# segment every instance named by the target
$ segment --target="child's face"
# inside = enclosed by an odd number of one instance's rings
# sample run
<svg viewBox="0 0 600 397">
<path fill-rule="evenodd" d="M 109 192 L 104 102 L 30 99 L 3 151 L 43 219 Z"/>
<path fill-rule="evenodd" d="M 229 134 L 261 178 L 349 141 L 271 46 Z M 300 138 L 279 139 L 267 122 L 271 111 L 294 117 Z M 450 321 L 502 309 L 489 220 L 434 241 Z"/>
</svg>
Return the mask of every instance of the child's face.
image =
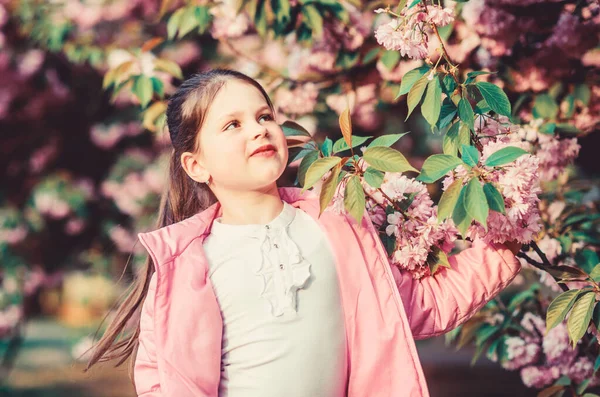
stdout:
<svg viewBox="0 0 600 397">
<path fill-rule="evenodd" d="M 197 173 L 196 178 L 187 170 L 191 177 L 199 181 L 205 181 L 210 177 L 210 187 L 219 198 L 219 193 L 238 191 L 258 190 L 271 188 L 283 172 L 288 161 L 288 150 L 284 134 L 262 94 L 250 84 L 237 80 L 229 80 L 219 91 L 210 106 L 199 134 L 199 153 L 192 154 L 196 164 L 192 169 Z M 255 151 L 260 148 L 264 149 L 260 153 Z"/>
</svg>

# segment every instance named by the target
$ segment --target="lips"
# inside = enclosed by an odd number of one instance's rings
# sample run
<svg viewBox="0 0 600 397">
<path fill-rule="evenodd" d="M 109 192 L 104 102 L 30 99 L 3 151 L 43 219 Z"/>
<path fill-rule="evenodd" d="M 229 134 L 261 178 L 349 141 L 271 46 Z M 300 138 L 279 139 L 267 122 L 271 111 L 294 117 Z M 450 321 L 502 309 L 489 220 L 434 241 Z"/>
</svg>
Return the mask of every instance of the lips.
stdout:
<svg viewBox="0 0 600 397">
<path fill-rule="evenodd" d="M 253 156 L 260 153 L 271 151 L 276 151 L 276 149 L 273 145 L 269 144 L 258 147 L 256 150 L 254 150 L 251 155 L 252 156 Z"/>
</svg>

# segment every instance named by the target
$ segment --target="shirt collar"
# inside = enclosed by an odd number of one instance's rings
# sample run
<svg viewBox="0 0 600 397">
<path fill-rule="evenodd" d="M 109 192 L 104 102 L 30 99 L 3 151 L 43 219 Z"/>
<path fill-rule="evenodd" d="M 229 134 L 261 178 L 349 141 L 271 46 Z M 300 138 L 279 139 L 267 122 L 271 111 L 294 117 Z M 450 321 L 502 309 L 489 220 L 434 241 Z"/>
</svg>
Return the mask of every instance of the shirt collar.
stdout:
<svg viewBox="0 0 600 397">
<path fill-rule="evenodd" d="M 210 233 L 214 235 L 237 236 L 258 237 L 268 231 L 273 232 L 282 229 L 284 229 L 294 220 L 297 209 L 283 200 L 283 208 L 279 215 L 267 224 L 244 224 L 242 225 L 226 224 L 220 222 L 221 218 L 216 218 L 213 223 Z"/>
</svg>

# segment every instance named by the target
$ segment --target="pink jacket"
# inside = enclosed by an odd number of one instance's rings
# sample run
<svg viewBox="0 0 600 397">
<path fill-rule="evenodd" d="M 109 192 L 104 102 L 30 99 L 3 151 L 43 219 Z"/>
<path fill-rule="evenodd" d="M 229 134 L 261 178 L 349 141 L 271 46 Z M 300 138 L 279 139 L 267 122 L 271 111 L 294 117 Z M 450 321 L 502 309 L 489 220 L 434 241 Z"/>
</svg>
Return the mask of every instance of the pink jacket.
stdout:
<svg viewBox="0 0 600 397">
<path fill-rule="evenodd" d="M 520 270 L 520 264 L 509 249 L 502 245 L 490 245 L 477 240 L 471 248 L 449 258 L 453 269 L 443 269 L 435 276 L 416 281 L 409 274 L 399 272 L 395 266 L 390 266 L 384 249 L 370 220 L 365 216 L 360 227 L 349 218 L 325 211 L 319 218 L 319 201 L 312 192 L 301 195 L 298 188 L 281 188 L 280 193 L 283 200 L 311 215 L 323 229 L 335 255 L 347 335 L 349 362 L 348 397 L 371 397 L 428 396 L 427 387 L 417 353 L 414 340 L 443 334 L 464 322 L 508 284 Z M 222 323 L 220 311 L 207 271 L 207 265 L 203 250 L 203 240 L 210 232 L 212 222 L 220 212 L 220 206 L 216 204 L 187 220 L 138 236 L 154 262 L 156 271 L 151 280 L 148 294 L 142 309 L 139 351 L 135 363 L 134 378 L 138 395 L 149 397 L 217 397 L 220 374 Z"/>
</svg>

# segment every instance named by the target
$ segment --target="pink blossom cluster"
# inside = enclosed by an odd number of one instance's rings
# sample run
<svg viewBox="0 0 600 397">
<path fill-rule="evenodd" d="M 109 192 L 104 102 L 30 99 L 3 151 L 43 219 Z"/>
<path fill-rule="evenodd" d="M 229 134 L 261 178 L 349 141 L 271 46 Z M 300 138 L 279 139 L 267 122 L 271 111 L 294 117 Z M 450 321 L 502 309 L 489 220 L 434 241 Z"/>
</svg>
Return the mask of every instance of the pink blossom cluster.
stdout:
<svg viewBox="0 0 600 397">
<path fill-rule="evenodd" d="M 29 168 L 32 173 L 39 173 L 55 158 L 58 153 L 57 143 L 56 140 L 52 140 L 47 144 L 40 147 L 33 152 L 29 160 Z"/>
<path fill-rule="evenodd" d="M 402 56 L 406 56 L 415 59 L 424 59 L 429 53 L 428 45 L 429 37 L 427 32 L 428 28 L 428 24 L 434 24 L 438 26 L 444 26 L 450 24 L 454 19 L 454 10 L 451 8 L 442 8 L 436 5 L 430 5 L 426 7 L 420 3 L 410 9 L 408 5 L 401 12 L 399 18 L 392 19 L 391 21 L 379 26 L 375 32 L 375 37 L 378 43 L 383 46 L 388 50 L 399 51 Z M 383 9 L 379 9 L 374 12 L 379 13 L 386 12 Z"/>
<path fill-rule="evenodd" d="M 36 120 L 44 117 L 55 109 L 63 105 L 68 98 L 69 90 L 61 81 L 55 69 L 43 68 L 46 57 L 44 51 L 31 49 L 23 51 L 19 49 L 10 47 L 4 48 L 0 45 L 0 88 L 0 120 Z M 20 102 L 24 103 L 18 106 L 12 104 Z M 0 44 L 2 39 L 0 34 Z"/>
<path fill-rule="evenodd" d="M 18 208 L 8 205 L 0 208 L 0 244 L 5 243 L 12 245 L 14 245 L 24 240 L 28 233 L 28 229 L 21 216 Z"/>
<path fill-rule="evenodd" d="M 116 226 L 111 227 L 108 233 L 110 238 L 113 242 L 118 250 L 123 253 L 129 254 L 133 252 L 142 253 L 144 249 L 141 245 L 137 244 L 137 237 L 129 230 L 124 227 L 119 225 L 114 225 Z"/>
<path fill-rule="evenodd" d="M 244 12 L 237 13 L 237 11 L 234 3 L 230 2 L 221 2 L 216 6 L 212 7 L 210 11 L 213 17 L 213 20 L 210 32 L 213 38 L 218 39 L 236 38 L 241 36 L 249 30 L 251 21 L 248 15 Z"/>
<path fill-rule="evenodd" d="M 367 130 L 373 130 L 379 124 L 380 118 L 375 110 L 375 107 L 378 101 L 377 84 L 369 84 L 361 86 L 347 94 L 335 94 L 329 95 L 326 99 L 326 104 L 337 113 L 340 114 L 349 106 L 353 123 L 358 125 Z"/>
<path fill-rule="evenodd" d="M 143 132 L 139 122 L 130 122 L 128 123 L 116 123 L 109 125 L 97 124 L 93 126 L 90 131 L 90 138 L 95 145 L 103 149 L 112 149 L 122 138 L 137 136 Z"/>
<path fill-rule="evenodd" d="M 576 106 L 577 110 L 573 117 L 573 125 L 580 130 L 584 132 L 592 132 L 600 123 L 600 86 L 596 85 L 591 87 L 591 97 L 588 106 Z M 597 50 L 598 58 L 600 58 L 600 50 Z M 600 60 L 598 63 L 598 67 L 600 67 Z"/>
<path fill-rule="evenodd" d="M 275 106 L 284 113 L 290 115 L 302 115 L 312 113 L 316 105 L 319 92 L 317 86 L 313 83 L 307 83 L 298 86 L 291 90 L 281 86 L 277 91 L 275 95 Z"/>
<path fill-rule="evenodd" d="M 448 254 L 452 249 L 458 233 L 451 220 L 444 221 L 438 224 L 437 209 L 428 193 L 426 185 L 399 173 L 386 173 L 381 188 L 381 192 L 373 188 L 364 181 L 363 185 L 369 196 L 369 203 L 367 209 L 374 223 L 380 226 L 386 224 L 385 229 L 387 235 L 396 239 L 396 248 L 390 259 L 391 263 L 412 274 L 415 279 L 430 275 L 427 259 L 430 253 L 436 248 Z M 412 194 L 416 194 L 412 202 L 406 211 L 395 211 L 387 216 L 380 206 L 401 205 Z M 391 204 L 388 198 L 392 200 Z"/>
<path fill-rule="evenodd" d="M 10 245 L 16 244 L 24 240 L 28 233 L 28 231 L 26 227 L 22 225 L 12 228 L 6 228 L 4 227 L 0 228 L 0 243 L 6 243 Z"/>
<path fill-rule="evenodd" d="M 344 6 L 348 12 L 350 23 L 344 23 L 338 20 L 325 20 L 323 26 L 323 32 L 321 37 L 313 39 L 312 47 L 303 51 L 294 51 L 296 56 L 290 59 L 290 76 L 295 76 L 312 71 L 327 73 L 333 72 L 336 68 L 336 62 L 337 54 L 342 50 L 355 51 L 364 44 L 365 38 L 370 35 L 372 18 L 371 13 L 362 13 L 355 7 L 348 3 L 344 3 Z"/>
<path fill-rule="evenodd" d="M 141 7 L 143 13 L 147 15 L 155 14 L 157 10 L 155 2 L 147 0 L 126 0 L 104 1 L 91 1 L 65 0 L 63 7 L 59 8 L 54 18 L 56 22 L 63 18 L 70 20 L 81 30 L 88 30 L 103 22 L 111 22 L 123 19 L 130 15 L 136 8 Z"/>
<path fill-rule="evenodd" d="M 145 153 L 136 151 L 128 151 L 116 165 L 111 177 L 103 182 L 101 186 L 101 192 L 105 197 L 113 199 L 118 209 L 122 212 L 131 216 L 141 216 L 147 208 L 148 204 L 148 198 L 161 194 L 165 188 L 166 180 L 166 176 L 160 162 L 148 164 L 150 160 Z M 131 169 L 120 169 L 125 164 L 130 164 L 131 161 L 137 164 Z"/>
<path fill-rule="evenodd" d="M 532 144 L 532 149 L 539 161 L 539 173 L 541 181 L 551 181 L 556 179 L 565 169 L 569 165 L 573 163 L 574 159 L 578 156 L 580 148 L 577 138 L 560 138 L 552 134 L 545 134 L 538 131 L 542 123 L 541 119 L 536 120 L 532 120 L 529 124 L 521 126 L 518 131 L 518 137 Z"/>
<path fill-rule="evenodd" d="M 593 375 L 593 364 L 578 347 L 573 348 L 570 343 L 566 324 L 563 322 L 552 329 L 546 334 L 545 322 L 542 318 L 528 311 L 523 317 L 520 323 L 523 329 L 519 335 L 506 338 L 503 342 L 507 352 L 500 360 L 503 368 L 510 370 L 519 370 L 523 382 L 526 386 L 534 388 L 542 388 L 549 385 L 561 376 L 567 376 L 575 382 L 580 383 Z M 599 383 L 600 379 L 595 377 L 589 385 L 595 385 Z M 493 362 L 498 360 L 498 355 L 488 356 Z"/>
<path fill-rule="evenodd" d="M 485 181 L 494 185 L 503 196 L 505 204 L 506 214 L 490 210 L 487 220 L 487 230 L 475 220 L 467 232 L 467 237 L 474 238 L 480 237 L 489 242 L 499 243 L 515 240 L 522 243 L 527 243 L 533 240 L 541 230 L 542 226 L 539 210 L 539 195 L 541 191 L 539 180 L 539 160 L 537 156 L 528 154 L 520 156 L 514 161 L 500 167 L 488 167 L 483 165 L 489 156 L 497 151 L 510 146 L 518 147 L 525 150 L 530 150 L 529 142 L 524 142 L 515 131 L 515 127 L 502 118 L 495 120 L 488 117 L 484 118 L 478 117 L 475 122 L 475 129 L 477 134 L 489 138 L 482 138 L 483 149 L 478 167 L 483 173 Z M 446 190 L 456 179 L 465 177 L 468 171 L 461 165 L 449 173 L 443 181 L 443 189 Z M 466 184 L 468 180 L 464 179 L 462 183 Z"/>
<path fill-rule="evenodd" d="M 34 196 L 34 206 L 40 214 L 49 216 L 50 218 L 57 219 L 61 219 L 66 217 L 71 212 L 71 208 L 68 202 L 64 198 L 60 197 L 57 191 L 45 190 L 46 191 L 37 192 Z"/>
</svg>

